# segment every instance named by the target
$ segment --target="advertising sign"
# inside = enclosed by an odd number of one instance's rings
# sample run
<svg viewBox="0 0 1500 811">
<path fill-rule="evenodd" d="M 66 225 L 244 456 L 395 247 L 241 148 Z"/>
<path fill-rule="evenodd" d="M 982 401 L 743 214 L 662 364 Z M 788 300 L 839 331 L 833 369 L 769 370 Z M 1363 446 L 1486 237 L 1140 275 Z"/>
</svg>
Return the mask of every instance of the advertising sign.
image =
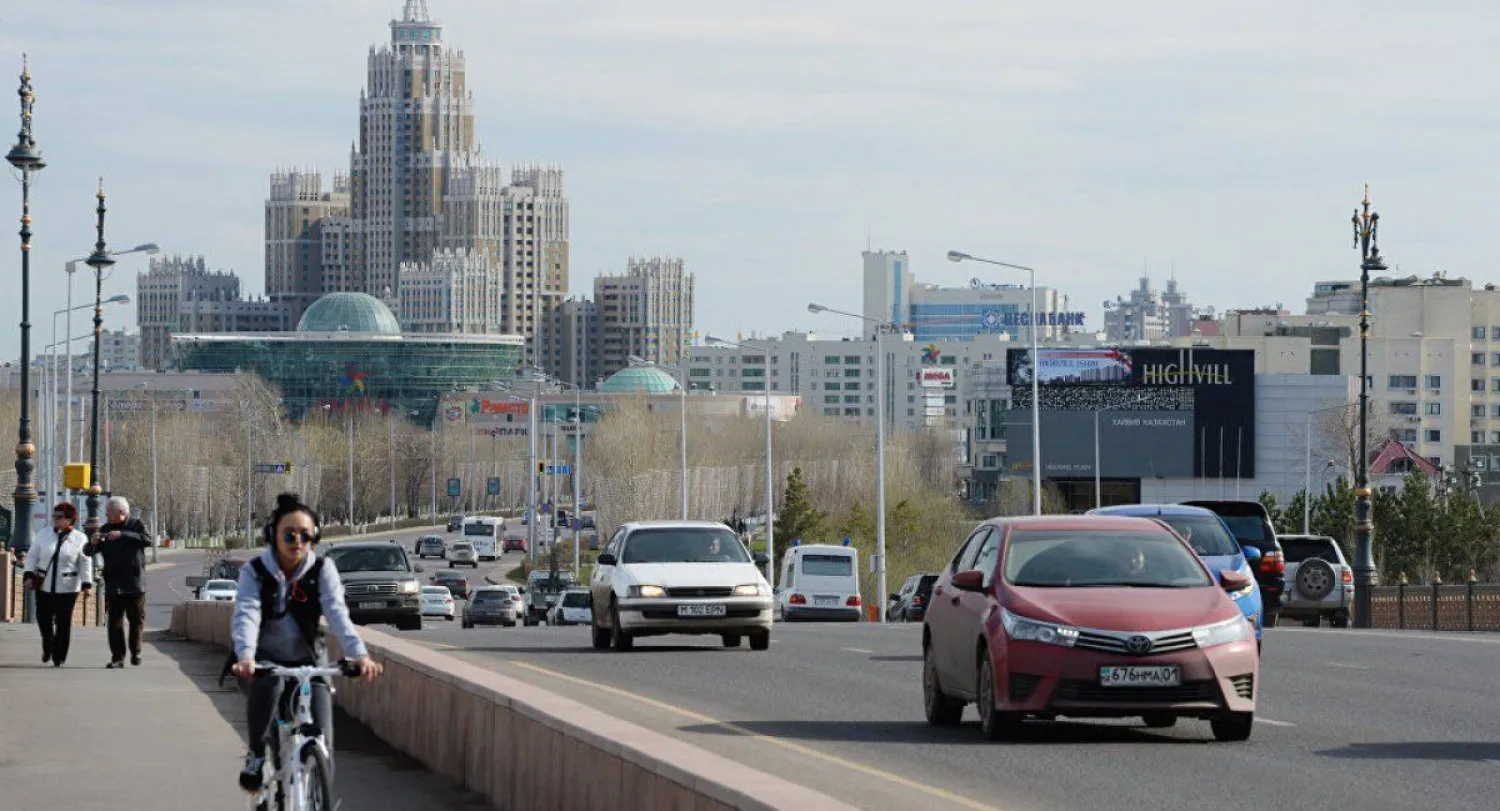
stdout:
<svg viewBox="0 0 1500 811">
<path fill-rule="evenodd" d="M 451 478 L 448 480 L 447 493 L 450 497 L 458 497 L 461 493 L 461 480 L 458 478 Z"/>
<path fill-rule="evenodd" d="M 492 496 L 498 496 L 500 493 L 500 479 L 495 477 L 491 477 L 487 479 L 486 488 L 487 495 Z"/>
<path fill-rule="evenodd" d="M 1039 385 L 1066 385 L 1117 384 L 1131 380 L 1133 373 L 1132 360 L 1127 350 L 1115 349 L 1039 349 L 1040 363 Z M 1029 350 L 1012 350 L 1008 356 L 1008 376 L 1012 386 L 1027 386 L 1031 384 L 1032 367 Z"/>
<path fill-rule="evenodd" d="M 923 388 L 953 388 L 955 384 L 954 369 L 947 367 L 922 367 L 918 373 L 919 385 Z"/>
</svg>

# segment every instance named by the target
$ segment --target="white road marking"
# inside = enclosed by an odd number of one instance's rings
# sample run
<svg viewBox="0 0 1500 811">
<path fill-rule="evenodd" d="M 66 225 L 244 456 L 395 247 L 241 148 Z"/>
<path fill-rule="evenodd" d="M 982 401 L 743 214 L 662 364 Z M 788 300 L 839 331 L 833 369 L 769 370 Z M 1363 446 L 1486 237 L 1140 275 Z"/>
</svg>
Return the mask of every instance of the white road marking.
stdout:
<svg viewBox="0 0 1500 811">
<path fill-rule="evenodd" d="M 1331 667 L 1338 667 L 1352 669 L 1370 669 L 1368 666 L 1338 662 L 1329 661 L 1326 664 Z"/>
<path fill-rule="evenodd" d="M 865 649 L 852 647 L 845 647 L 841 650 L 857 653 L 864 654 L 873 654 L 873 651 Z"/>
<path fill-rule="evenodd" d="M 1255 718 L 1256 723 L 1279 727 L 1293 727 L 1298 726 L 1294 723 L 1281 721 L 1260 717 Z"/>
</svg>

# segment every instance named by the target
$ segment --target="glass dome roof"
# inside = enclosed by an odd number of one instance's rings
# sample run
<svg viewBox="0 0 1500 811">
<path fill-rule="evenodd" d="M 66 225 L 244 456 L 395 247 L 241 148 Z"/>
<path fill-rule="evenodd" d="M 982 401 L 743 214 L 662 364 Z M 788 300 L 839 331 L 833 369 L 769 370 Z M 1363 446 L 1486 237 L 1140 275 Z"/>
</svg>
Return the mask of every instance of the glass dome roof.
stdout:
<svg viewBox="0 0 1500 811">
<path fill-rule="evenodd" d="M 304 313 L 297 326 L 297 332 L 345 332 L 391 334 L 401 334 L 401 329 L 398 320 L 386 305 L 371 295 L 355 292 L 336 292 L 325 295 L 314 302 Z"/>
<path fill-rule="evenodd" d="M 679 387 L 675 378 L 670 374 L 653 365 L 634 365 L 626 368 L 614 374 L 598 386 L 598 391 L 615 394 L 666 394 L 676 391 Z"/>
</svg>

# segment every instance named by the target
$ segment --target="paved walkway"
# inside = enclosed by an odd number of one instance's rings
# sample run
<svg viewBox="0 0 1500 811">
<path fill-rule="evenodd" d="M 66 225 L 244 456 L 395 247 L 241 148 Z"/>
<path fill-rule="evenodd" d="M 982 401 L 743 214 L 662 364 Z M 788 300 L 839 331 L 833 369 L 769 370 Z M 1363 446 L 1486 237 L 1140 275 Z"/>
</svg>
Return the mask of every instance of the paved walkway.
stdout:
<svg viewBox="0 0 1500 811">
<path fill-rule="evenodd" d="M 0 809 L 40 807 L 86 811 L 149 808 L 155 811 L 194 811 L 248 808 L 246 797 L 234 783 L 244 752 L 243 700 L 228 681 L 223 689 L 215 684 L 225 654 L 219 649 L 173 639 L 160 632 L 149 633 L 142 666 L 115 671 L 103 669 L 109 657 L 104 628 L 74 627 L 69 663 L 60 669 L 41 663 L 39 637 L 33 625 L 0 624 Z M 397 808 L 407 811 L 468 811 L 485 807 L 469 794 L 390 750 L 363 729 L 342 719 L 336 732 L 338 781 L 335 792 L 345 811 Z"/>
</svg>

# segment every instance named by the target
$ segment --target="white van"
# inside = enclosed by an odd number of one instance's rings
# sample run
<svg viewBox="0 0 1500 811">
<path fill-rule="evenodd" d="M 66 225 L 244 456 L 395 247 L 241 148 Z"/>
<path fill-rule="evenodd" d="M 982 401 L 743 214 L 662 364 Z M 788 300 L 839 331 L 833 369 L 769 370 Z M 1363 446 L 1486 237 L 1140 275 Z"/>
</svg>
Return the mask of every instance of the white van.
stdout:
<svg viewBox="0 0 1500 811">
<path fill-rule="evenodd" d="M 462 533 L 464 539 L 473 545 L 476 557 L 481 561 L 499 559 L 500 540 L 504 529 L 504 519 L 495 517 L 471 517 L 463 518 Z"/>
<path fill-rule="evenodd" d="M 861 621 L 863 614 L 858 575 L 858 550 L 853 547 L 817 544 L 799 545 L 789 548 L 784 557 L 776 591 L 776 606 L 780 618 L 785 621 Z"/>
</svg>

